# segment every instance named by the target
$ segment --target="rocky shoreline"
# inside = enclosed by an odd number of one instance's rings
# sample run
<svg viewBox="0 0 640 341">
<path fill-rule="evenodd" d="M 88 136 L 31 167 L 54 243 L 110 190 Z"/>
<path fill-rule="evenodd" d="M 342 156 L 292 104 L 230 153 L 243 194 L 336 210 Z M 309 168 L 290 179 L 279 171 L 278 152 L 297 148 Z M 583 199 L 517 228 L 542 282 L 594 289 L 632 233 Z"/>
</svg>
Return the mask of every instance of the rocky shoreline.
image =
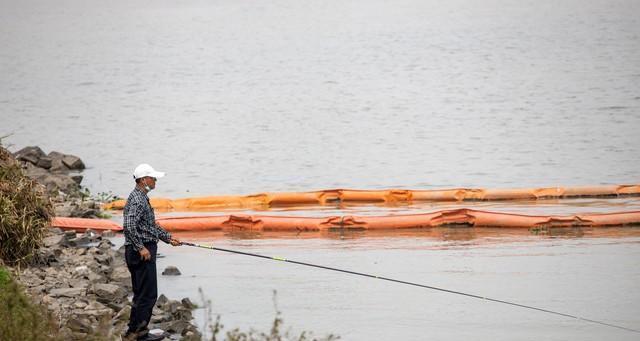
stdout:
<svg viewBox="0 0 640 341">
<path fill-rule="evenodd" d="M 118 340 L 126 329 L 131 308 L 131 278 L 124 259 L 124 246 L 116 250 L 110 238 L 116 235 L 109 231 L 99 234 L 90 230 L 80 233 L 53 228 L 48 230 L 42 246 L 37 250 L 34 264 L 25 268 L 13 268 L 16 279 L 26 290 L 35 303 L 47 308 L 65 339 L 82 340 L 98 338 Z M 53 151 L 47 154 L 38 146 L 28 146 L 12 154 L 22 169 L 24 174 L 44 187 L 57 217 L 104 218 L 105 214 L 101 211 L 100 204 L 105 198 L 91 197 L 88 190 L 81 186 L 82 178 L 81 172 L 86 166 L 78 156 Z M 200 340 L 201 335 L 192 321 L 192 310 L 196 307 L 187 297 L 178 302 L 160 294 L 148 328 L 165 336 L 165 340 Z M 165 273 L 179 276 L 179 271 L 174 268 Z"/>
<path fill-rule="evenodd" d="M 53 205 L 56 217 L 102 218 L 106 216 L 100 209 L 101 201 L 108 200 L 109 194 L 101 198 L 92 197 L 88 190 L 81 186 L 83 178 L 81 173 L 85 168 L 85 164 L 82 159 L 74 155 L 53 151 L 46 153 L 39 146 L 28 146 L 12 154 L 22 167 L 25 175 L 43 185 Z"/>
<path fill-rule="evenodd" d="M 115 251 L 114 245 L 108 238 L 115 235 L 107 233 L 101 235 L 89 230 L 81 234 L 51 228 L 42 248 L 38 250 L 38 261 L 33 266 L 22 269 L 14 269 L 17 279 L 25 288 L 36 303 L 47 307 L 54 317 L 63 334 L 75 340 L 85 340 L 91 335 L 100 335 L 108 339 L 117 339 L 126 329 L 130 311 L 131 278 L 124 260 L 124 246 Z M 187 297 L 179 301 L 169 299 L 161 294 L 154 308 L 149 330 L 159 329 L 165 332 L 165 340 L 198 340 L 201 336 L 196 327 L 192 322 L 192 310 L 196 307 Z"/>
</svg>

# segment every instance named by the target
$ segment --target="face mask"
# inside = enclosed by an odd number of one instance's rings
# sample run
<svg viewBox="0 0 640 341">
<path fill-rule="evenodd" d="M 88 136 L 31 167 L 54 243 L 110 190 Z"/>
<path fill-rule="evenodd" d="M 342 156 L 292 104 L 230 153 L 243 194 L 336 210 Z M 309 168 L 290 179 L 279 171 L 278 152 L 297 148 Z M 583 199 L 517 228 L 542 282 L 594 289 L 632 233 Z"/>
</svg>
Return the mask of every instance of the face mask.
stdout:
<svg viewBox="0 0 640 341">
<path fill-rule="evenodd" d="M 146 178 L 144 181 L 144 188 L 147 192 L 147 193 L 151 191 L 152 189 L 147 185 Z"/>
</svg>

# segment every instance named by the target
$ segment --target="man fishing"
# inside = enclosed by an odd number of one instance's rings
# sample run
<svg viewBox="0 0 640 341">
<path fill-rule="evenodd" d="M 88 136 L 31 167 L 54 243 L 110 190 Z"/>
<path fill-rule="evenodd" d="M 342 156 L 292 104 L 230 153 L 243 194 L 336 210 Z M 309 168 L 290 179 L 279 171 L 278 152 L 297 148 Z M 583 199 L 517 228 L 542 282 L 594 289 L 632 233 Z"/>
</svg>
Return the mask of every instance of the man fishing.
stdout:
<svg viewBox="0 0 640 341">
<path fill-rule="evenodd" d="M 158 239 L 175 246 L 180 246 L 181 242 L 160 226 L 156 224 L 154 211 L 150 204 L 147 194 L 156 187 L 157 179 L 163 177 L 166 173 L 155 171 L 149 164 L 141 164 L 135 168 L 133 175 L 136 184 L 134 189 L 128 197 L 123 214 L 124 220 L 123 224 L 125 240 L 125 258 L 127 266 L 131 275 L 133 291 L 133 299 L 128 329 L 123 338 L 125 340 L 151 340 L 155 338 L 148 333 L 148 326 L 157 297 L 157 286 L 156 263 L 157 243 Z"/>
</svg>

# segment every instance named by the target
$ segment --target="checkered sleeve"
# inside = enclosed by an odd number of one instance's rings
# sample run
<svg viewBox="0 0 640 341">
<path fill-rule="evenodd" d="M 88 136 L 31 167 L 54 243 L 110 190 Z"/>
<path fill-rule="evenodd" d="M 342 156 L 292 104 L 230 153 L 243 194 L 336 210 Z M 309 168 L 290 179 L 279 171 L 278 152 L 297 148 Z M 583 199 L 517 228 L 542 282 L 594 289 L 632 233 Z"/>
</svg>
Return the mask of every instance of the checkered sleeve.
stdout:
<svg viewBox="0 0 640 341">
<path fill-rule="evenodd" d="M 166 243 L 170 243 L 170 241 L 172 238 L 171 234 L 168 232 L 158 224 L 156 223 L 157 234 L 158 238 L 165 242 Z"/>
<path fill-rule="evenodd" d="M 130 240 L 134 248 L 139 251 L 144 247 L 141 235 L 137 228 L 141 216 L 139 213 L 142 209 L 139 202 L 134 202 L 129 206 L 127 211 L 124 216 L 123 224 L 123 228 L 125 236 Z"/>
</svg>

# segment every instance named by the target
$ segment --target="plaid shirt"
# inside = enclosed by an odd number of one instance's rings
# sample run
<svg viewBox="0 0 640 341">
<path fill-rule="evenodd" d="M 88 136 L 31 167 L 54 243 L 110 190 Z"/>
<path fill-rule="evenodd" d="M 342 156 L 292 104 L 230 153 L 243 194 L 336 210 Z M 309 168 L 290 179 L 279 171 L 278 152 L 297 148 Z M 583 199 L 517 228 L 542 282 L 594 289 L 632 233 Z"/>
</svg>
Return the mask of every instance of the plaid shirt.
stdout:
<svg viewBox="0 0 640 341">
<path fill-rule="evenodd" d="M 172 235 L 156 224 L 154 211 L 149 202 L 149 199 L 146 193 L 137 187 L 131 193 L 128 198 L 123 212 L 124 220 L 123 224 L 125 240 L 125 245 L 132 245 L 137 250 L 142 249 L 143 243 L 152 242 L 156 242 L 160 239 L 169 244 Z"/>
</svg>

